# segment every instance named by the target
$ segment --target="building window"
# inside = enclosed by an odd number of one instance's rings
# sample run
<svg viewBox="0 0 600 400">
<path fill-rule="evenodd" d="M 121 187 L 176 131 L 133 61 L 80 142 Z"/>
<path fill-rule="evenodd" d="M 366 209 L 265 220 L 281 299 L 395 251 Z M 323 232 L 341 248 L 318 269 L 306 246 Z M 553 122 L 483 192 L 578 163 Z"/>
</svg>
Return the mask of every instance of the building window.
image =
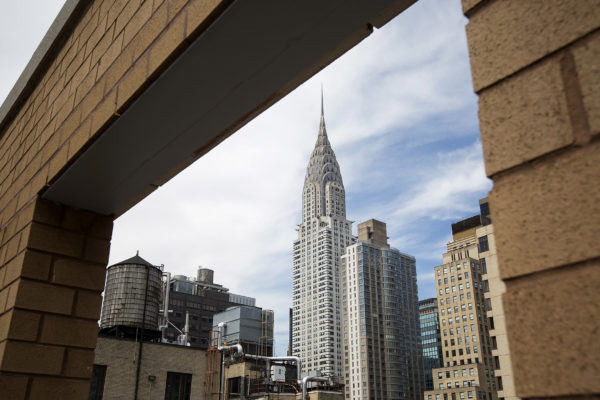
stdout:
<svg viewBox="0 0 600 400">
<path fill-rule="evenodd" d="M 172 372 L 168 372 L 167 376 L 165 394 L 165 400 L 190 400 L 190 393 L 192 376 L 191 374 L 187 374 Z"/>
<path fill-rule="evenodd" d="M 231 398 L 238 398 L 244 395 L 245 394 L 245 390 L 242 386 L 242 378 L 240 377 L 235 377 L 233 378 L 229 378 L 227 381 L 227 389 L 228 397 Z"/>
<path fill-rule="evenodd" d="M 479 252 L 482 252 L 489 251 L 489 247 L 487 235 L 485 236 L 479 237 L 478 242 L 479 240 Z"/>
<path fill-rule="evenodd" d="M 90 386 L 89 400 L 102 400 L 103 396 L 103 391 L 106 373 L 107 366 L 94 364 L 92 374 Z"/>
</svg>

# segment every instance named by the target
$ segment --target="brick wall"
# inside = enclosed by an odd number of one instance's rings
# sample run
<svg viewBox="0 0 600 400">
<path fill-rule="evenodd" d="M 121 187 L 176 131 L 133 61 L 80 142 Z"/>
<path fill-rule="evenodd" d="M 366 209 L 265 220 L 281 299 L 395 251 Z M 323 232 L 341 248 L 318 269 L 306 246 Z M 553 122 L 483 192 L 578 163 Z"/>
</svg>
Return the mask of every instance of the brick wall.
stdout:
<svg viewBox="0 0 600 400">
<path fill-rule="evenodd" d="M 46 66 L 46 70 L 16 114 L 5 127 L 0 138 L 0 227 L 6 226 L 11 218 L 47 184 L 53 181 L 61 170 L 81 152 L 109 123 L 120 115 L 141 90 L 147 86 L 164 68 L 169 59 L 180 53 L 227 2 L 221 0 L 98 0 L 92 2 L 72 28 L 63 45 L 53 59 Z"/>
<path fill-rule="evenodd" d="M 143 348 L 138 391 L 139 399 L 159 399 L 164 398 L 166 384 L 167 372 L 183 373 L 192 375 L 190 399 L 204 399 L 204 386 L 207 363 L 206 351 L 201 349 L 171 345 L 151 343 L 145 343 Z M 104 390 L 104 398 L 109 399 L 122 398 L 133 399 L 137 372 L 137 356 L 139 348 L 139 343 L 131 340 L 122 340 L 114 338 L 100 337 L 98 340 L 94 363 L 107 366 Z M 149 381 L 148 376 L 155 376 L 155 381 Z"/>
<path fill-rule="evenodd" d="M 62 38 L 48 60 L 42 62 L 42 71 L 31 80 L 23 98 L 2 122 L 0 137 L 0 385 L 3 399 L 48 398 L 86 398 L 88 389 L 103 287 L 112 230 L 112 218 L 79 211 L 40 200 L 38 195 L 116 118 L 219 13 L 229 1 L 220 0 L 98 0 L 80 2 L 83 6 L 66 26 Z"/>
<path fill-rule="evenodd" d="M 469 20 L 467 31 L 474 87 L 479 97 L 479 119 L 487 174 L 495 181 L 490 200 L 496 235 L 500 274 L 506 285 L 506 292 L 503 297 L 517 396 L 525 398 L 600 394 L 600 290 L 600 141 L 600 4 L 594 0 L 463 0 L 463 9 Z"/>
<path fill-rule="evenodd" d="M 84 398 L 87 393 L 96 340 L 105 272 L 112 229 L 112 219 L 38 200 L 29 203 L 3 231 L 3 266 L 0 270 L 0 356 L 0 387 L 7 391 L 7 399 L 40 398 Z"/>
</svg>

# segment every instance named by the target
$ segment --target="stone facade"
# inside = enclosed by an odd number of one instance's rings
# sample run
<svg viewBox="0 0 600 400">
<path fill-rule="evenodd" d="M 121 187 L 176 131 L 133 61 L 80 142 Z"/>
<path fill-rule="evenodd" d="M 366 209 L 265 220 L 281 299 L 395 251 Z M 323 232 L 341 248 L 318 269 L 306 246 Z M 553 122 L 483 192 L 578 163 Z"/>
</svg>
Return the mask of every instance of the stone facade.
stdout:
<svg viewBox="0 0 600 400">
<path fill-rule="evenodd" d="M 522 398 L 587 395 L 600 394 L 600 342 L 596 339 L 600 326 L 600 273 L 598 235 L 600 223 L 600 186 L 592 183 L 600 181 L 600 87 L 600 8 L 594 0 L 544 1 L 505 0 L 501 1 L 463 0 L 463 9 L 470 21 L 466 27 L 475 92 L 479 95 L 479 118 L 486 170 L 495 183 L 489 197 L 494 227 L 500 277 L 506 286 L 506 292 L 502 295 L 507 337 L 509 341 L 516 395 Z"/>
<path fill-rule="evenodd" d="M 167 382 L 167 373 L 191 374 L 191 384 L 190 399 L 204 399 L 206 365 L 207 367 L 206 351 L 201 349 L 175 345 L 144 342 L 143 346 L 139 377 L 138 392 L 138 399 L 165 398 L 165 393 Z M 124 340 L 115 338 L 99 337 L 94 355 L 94 365 L 106 366 L 103 395 L 103 399 L 130 399 L 134 397 L 136 383 L 139 348 L 139 342 L 132 340 Z"/>
</svg>

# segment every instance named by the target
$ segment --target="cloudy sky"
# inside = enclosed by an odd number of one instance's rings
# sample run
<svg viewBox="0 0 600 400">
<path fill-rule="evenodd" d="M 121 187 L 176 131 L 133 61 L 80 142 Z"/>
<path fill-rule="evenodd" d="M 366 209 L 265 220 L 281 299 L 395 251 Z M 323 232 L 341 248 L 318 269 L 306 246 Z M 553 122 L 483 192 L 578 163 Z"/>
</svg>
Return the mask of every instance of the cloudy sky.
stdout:
<svg viewBox="0 0 600 400">
<path fill-rule="evenodd" d="M 287 345 L 287 311 L 291 304 L 291 249 L 301 217 L 301 195 L 306 165 L 317 136 L 320 108 L 320 85 L 324 87 L 325 115 L 330 141 L 339 161 L 345 186 L 348 218 L 358 223 L 373 218 L 387 222 L 391 246 L 417 257 L 419 298 L 435 297 L 432 268 L 441 263 L 441 255 L 450 239 L 450 223 L 478 213 L 478 199 L 486 196 L 492 185 L 484 173 L 477 118 L 477 99 L 472 90 L 464 25 L 468 21 L 462 16 L 460 0 L 421 0 L 294 91 L 114 222 L 110 264 L 132 257 L 138 249 L 145 259 L 174 273 L 194 276 L 199 265 L 215 269 L 215 281 L 235 292 L 257 298 L 257 305 L 276 312 L 276 347 L 278 355 L 285 353 Z M 0 100 L 5 98 L 62 5 L 61 1 L 46 0 L 11 2 L 2 0 L 0 19 Z"/>
</svg>

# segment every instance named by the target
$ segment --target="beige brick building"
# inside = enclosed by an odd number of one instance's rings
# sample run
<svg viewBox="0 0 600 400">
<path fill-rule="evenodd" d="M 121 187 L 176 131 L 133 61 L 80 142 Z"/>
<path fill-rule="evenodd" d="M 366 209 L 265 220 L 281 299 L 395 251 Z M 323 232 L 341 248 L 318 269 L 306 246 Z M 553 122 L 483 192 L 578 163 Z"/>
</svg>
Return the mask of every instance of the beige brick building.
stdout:
<svg viewBox="0 0 600 400">
<path fill-rule="evenodd" d="M 498 263 L 493 225 L 491 220 L 488 199 L 479 200 L 480 214 L 452 225 L 454 241 L 448 244 L 448 253 L 444 254 L 444 265 L 435 268 L 442 335 L 442 342 L 445 368 L 434 370 L 434 391 L 425 393 L 426 400 L 437 398 L 478 398 L 517 399 L 514 388 L 511 360 L 501 296 L 505 291 L 505 287 L 498 275 Z M 462 366 L 476 361 L 477 366 Z M 465 391 L 465 387 L 474 387 L 478 389 Z M 467 265 L 471 265 L 471 271 L 464 270 Z M 467 335 L 470 329 L 471 335 Z"/>
<path fill-rule="evenodd" d="M 484 293 L 485 287 L 482 266 L 478 256 L 475 229 L 470 227 L 467 231 L 459 231 L 454 234 L 454 241 L 448 244 L 448 252 L 443 255 L 444 264 L 434 268 L 435 274 L 444 367 L 433 370 L 434 390 L 425 392 L 425 400 L 446 400 L 469 399 L 492 400 L 497 399 L 490 344 L 488 320 L 486 315 Z"/>
<path fill-rule="evenodd" d="M 499 277 L 498 261 L 496 249 L 494 230 L 493 224 L 477 227 L 476 234 L 479 243 L 485 237 L 488 244 L 487 250 L 480 248 L 479 257 L 485 260 L 486 266 L 486 273 L 483 278 L 487 281 L 486 287 L 487 289 L 484 294 L 489 325 L 489 332 L 491 343 L 492 359 L 492 365 L 496 378 L 497 394 L 499 400 L 519 400 L 515 392 L 510 351 L 506 329 L 505 318 L 502 301 L 502 295 L 506 290 L 505 285 Z"/>
</svg>

